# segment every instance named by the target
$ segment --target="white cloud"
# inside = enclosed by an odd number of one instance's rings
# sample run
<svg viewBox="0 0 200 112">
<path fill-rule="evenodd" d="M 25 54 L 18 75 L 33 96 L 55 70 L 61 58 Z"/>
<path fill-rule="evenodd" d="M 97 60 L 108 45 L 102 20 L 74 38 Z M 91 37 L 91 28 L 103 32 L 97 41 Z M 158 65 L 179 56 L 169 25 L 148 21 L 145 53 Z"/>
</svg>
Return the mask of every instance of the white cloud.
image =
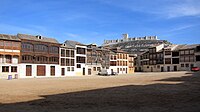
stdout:
<svg viewBox="0 0 200 112">
<path fill-rule="evenodd" d="M 19 26 L 12 25 L 6 24 L 0 24 L 0 31 L 3 32 L 8 32 L 21 33 L 38 33 L 38 31 L 32 29 Z"/>
<path fill-rule="evenodd" d="M 0 24 L 0 32 L 2 33 L 11 34 L 11 33 L 15 35 L 18 33 L 30 34 L 34 35 L 41 34 L 46 34 L 48 31 L 45 27 L 37 25 L 20 26 L 8 24 Z"/>
<path fill-rule="evenodd" d="M 194 16 L 199 17 L 200 15 L 200 1 L 198 0 L 156 0 L 152 1 L 144 0 L 137 1 L 139 0 L 106 0 L 108 1 L 102 0 L 98 0 L 100 1 L 103 3 L 104 3 L 118 7 L 130 10 L 131 11 L 146 13 L 157 15 L 158 17 L 167 18 L 169 19 L 172 18 L 187 16 Z"/>
<path fill-rule="evenodd" d="M 80 36 L 77 34 L 66 32 L 63 34 L 67 37 L 74 38 L 78 38 Z"/>
<path fill-rule="evenodd" d="M 167 31 L 169 33 L 170 32 L 174 32 L 183 30 L 193 27 L 197 26 L 198 25 L 191 24 L 189 25 L 185 25 L 174 28 Z"/>
<path fill-rule="evenodd" d="M 195 2 L 193 2 L 197 0 L 195 0 L 187 1 L 187 0 L 186 1 L 181 3 L 170 6 L 168 6 L 165 10 L 166 15 L 167 13 L 168 18 L 173 18 L 187 16 L 198 16 L 196 17 L 200 16 L 200 9 L 199 5 L 200 7 L 200 3 L 199 1 Z"/>
</svg>

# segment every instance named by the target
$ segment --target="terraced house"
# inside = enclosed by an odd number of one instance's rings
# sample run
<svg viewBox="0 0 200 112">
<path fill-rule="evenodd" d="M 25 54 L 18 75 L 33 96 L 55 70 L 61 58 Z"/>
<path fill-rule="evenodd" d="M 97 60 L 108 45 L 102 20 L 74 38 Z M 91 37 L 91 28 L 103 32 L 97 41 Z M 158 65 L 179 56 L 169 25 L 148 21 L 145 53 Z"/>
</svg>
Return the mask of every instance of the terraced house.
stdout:
<svg viewBox="0 0 200 112">
<path fill-rule="evenodd" d="M 61 76 L 74 76 L 76 75 L 75 70 L 76 66 L 75 68 L 75 50 L 76 52 L 75 48 L 64 43 L 64 44 L 61 45 L 60 50 L 60 62 L 61 72 Z"/>
<path fill-rule="evenodd" d="M 75 55 L 75 75 L 77 76 L 81 76 L 88 75 L 86 70 L 86 66 L 87 56 L 86 57 L 87 51 L 87 46 L 76 41 L 67 40 L 63 43 L 66 44 L 68 46 L 73 47 L 71 48 L 75 49 L 75 53 L 74 51 Z"/>
<path fill-rule="evenodd" d="M 200 44 L 196 44 L 192 45 L 188 45 L 184 46 L 181 48 L 180 49 L 180 58 L 181 70 L 189 70 L 193 67 L 196 66 L 200 67 Z"/>
<path fill-rule="evenodd" d="M 148 72 L 161 72 L 180 71 L 190 71 L 192 67 L 196 66 L 199 67 L 200 67 L 200 49 L 199 44 L 194 44 L 196 45 L 166 45 L 168 46 L 161 45 L 149 48 L 149 50 L 143 53 L 138 56 L 139 64 L 137 64 L 137 68 L 141 68 L 141 71 Z"/>
<path fill-rule="evenodd" d="M 128 69 L 129 69 L 128 65 L 129 59 L 128 61 L 129 54 L 123 51 L 122 52 L 119 48 L 115 48 L 110 50 L 112 51 L 112 52 L 110 56 L 110 66 L 111 72 L 116 72 L 120 74 L 126 74 L 128 73 Z"/>
<path fill-rule="evenodd" d="M 91 45 L 87 45 L 87 67 L 88 75 L 94 75 L 98 74 L 98 72 L 102 69 L 106 69 L 106 68 L 108 69 L 110 65 L 109 61 L 110 51 L 106 49 L 97 47 L 97 45 L 95 44 L 89 44 Z"/>
<path fill-rule="evenodd" d="M 7 75 L 12 75 L 12 77 L 18 77 L 20 71 L 19 70 L 20 55 L 21 45 L 20 39 L 16 36 L 12 35 L 0 34 L 0 78 L 6 78 L 9 76 Z"/>
<path fill-rule="evenodd" d="M 20 78 L 24 78 L 43 77 L 56 77 L 60 76 L 59 57 L 59 49 L 60 45 L 57 40 L 53 39 L 54 38 L 49 38 L 38 35 L 37 36 L 22 34 L 17 34 L 17 37 L 21 39 L 21 53 L 20 60 L 21 58 L 20 69 Z"/>
</svg>

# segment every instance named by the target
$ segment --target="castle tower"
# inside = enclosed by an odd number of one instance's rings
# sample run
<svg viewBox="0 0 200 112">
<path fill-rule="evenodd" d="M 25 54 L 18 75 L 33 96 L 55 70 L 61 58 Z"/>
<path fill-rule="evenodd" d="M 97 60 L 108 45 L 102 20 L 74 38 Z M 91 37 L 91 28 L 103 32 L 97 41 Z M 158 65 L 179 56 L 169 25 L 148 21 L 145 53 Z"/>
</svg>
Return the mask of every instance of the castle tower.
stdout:
<svg viewBox="0 0 200 112">
<path fill-rule="evenodd" d="M 127 35 L 129 34 L 122 34 L 123 38 L 123 41 L 128 41 L 129 36 Z"/>
</svg>

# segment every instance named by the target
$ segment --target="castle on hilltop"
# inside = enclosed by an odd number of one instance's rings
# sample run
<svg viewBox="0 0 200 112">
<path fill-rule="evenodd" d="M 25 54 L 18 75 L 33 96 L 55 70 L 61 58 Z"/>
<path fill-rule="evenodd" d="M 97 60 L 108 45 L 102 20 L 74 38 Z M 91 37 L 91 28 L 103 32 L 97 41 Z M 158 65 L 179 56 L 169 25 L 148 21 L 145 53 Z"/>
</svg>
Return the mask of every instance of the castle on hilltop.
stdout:
<svg viewBox="0 0 200 112">
<path fill-rule="evenodd" d="M 122 34 L 122 39 L 112 40 L 104 40 L 104 44 L 102 45 L 106 45 L 117 44 L 123 42 L 131 41 L 144 40 L 160 40 L 156 37 L 158 36 L 151 36 L 137 37 L 130 38 L 128 34 Z"/>
</svg>

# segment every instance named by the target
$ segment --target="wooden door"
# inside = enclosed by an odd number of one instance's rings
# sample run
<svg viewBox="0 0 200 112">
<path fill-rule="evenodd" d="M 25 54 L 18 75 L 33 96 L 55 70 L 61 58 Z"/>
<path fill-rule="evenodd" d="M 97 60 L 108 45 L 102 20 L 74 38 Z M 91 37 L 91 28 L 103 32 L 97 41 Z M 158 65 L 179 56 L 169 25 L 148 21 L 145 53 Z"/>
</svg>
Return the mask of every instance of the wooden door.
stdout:
<svg viewBox="0 0 200 112">
<path fill-rule="evenodd" d="M 174 66 L 174 71 L 177 71 L 177 66 Z"/>
<path fill-rule="evenodd" d="M 51 76 L 55 76 L 55 66 L 51 66 Z"/>
<path fill-rule="evenodd" d="M 26 76 L 32 76 L 32 66 L 30 65 L 26 65 Z"/>
<path fill-rule="evenodd" d="M 85 68 L 83 68 L 83 75 L 85 75 Z"/>
<path fill-rule="evenodd" d="M 91 75 L 91 69 L 88 69 L 88 75 Z"/>
<path fill-rule="evenodd" d="M 61 68 L 61 75 L 64 76 L 65 76 L 65 68 Z"/>
<path fill-rule="evenodd" d="M 46 66 L 44 65 L 37 65 L 37 76 L 45 76 L 46 72 Z"/>
<path fill-rule="evenodd" d="M 164 67 L 161 67 L 161 72 L 164 72 Z"/>
</svg>

